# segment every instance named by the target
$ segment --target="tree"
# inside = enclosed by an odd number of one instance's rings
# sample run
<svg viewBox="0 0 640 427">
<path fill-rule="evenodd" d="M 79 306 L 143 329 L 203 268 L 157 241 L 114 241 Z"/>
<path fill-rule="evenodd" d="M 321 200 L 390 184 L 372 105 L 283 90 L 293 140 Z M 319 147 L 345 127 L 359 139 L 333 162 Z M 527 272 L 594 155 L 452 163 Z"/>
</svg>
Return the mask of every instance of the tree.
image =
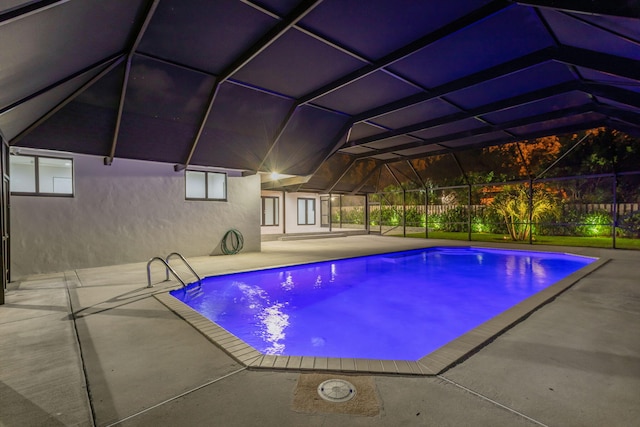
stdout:
<svg viewBox="0 0 640 427">
<path fill-rule="evenodd" d="M 520 173 L 524 176 L 528 172 L 534 176 L 542 172 L 543 168 L 552 163 L 558 156 L 561 150 L 562 144 L 558 136 L 549 136 L 536 139 L 532 141 L 524 141 L 518 144 L 519 149 L 524 163 L 520 164 L 521 168 Z"/>
<path fill-rule="evenodd" d="M 512 240 L 517 241 L 527 240 L 532 230 L 532 222 L 537 222 L 547 216 L 559 217 L 559 211 L 558 204 L 554 197 L 542 187 L 533 187 L 533 201 L 530 201 L 529 187 L 521 186 L 516 187 L 507 186 L 496 196 L 490 206 L 494 211 L 504 219 L 507 229 Z"/>
</svg>

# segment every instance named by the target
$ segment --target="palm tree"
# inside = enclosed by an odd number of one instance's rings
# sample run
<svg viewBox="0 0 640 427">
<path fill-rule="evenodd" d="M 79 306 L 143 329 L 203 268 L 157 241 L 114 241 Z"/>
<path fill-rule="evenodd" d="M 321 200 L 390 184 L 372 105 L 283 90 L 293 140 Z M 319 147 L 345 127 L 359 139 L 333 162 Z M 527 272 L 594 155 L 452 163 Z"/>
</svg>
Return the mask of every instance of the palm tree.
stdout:
<svg viewBox="0 0 640 427">
<path fill-rule="evenodd" d="M 507 229 L 512 240 L 516 241 L 520 241 L 528 239 L 532 229 L 532 223 L 538 222 L 544 217 L 548 215 L 559 216 L 558 204 L 553 196 L 543 188 L 539 187 L 534 187 L 531 201 L 530 196 L 529 188 L 525 186 L 512 187 L 507 185 L 505 188 L 498 194 L 490 205 L 492 209 L 504 219 Z"/>
</svg>

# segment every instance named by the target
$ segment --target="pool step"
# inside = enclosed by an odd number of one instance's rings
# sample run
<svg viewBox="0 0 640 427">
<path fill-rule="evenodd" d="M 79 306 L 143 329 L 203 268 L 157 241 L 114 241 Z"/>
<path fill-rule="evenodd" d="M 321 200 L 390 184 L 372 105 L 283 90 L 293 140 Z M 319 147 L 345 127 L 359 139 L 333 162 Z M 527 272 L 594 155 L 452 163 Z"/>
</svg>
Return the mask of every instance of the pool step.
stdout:
<svg viewBox="0 0 640 427">
<path fill-rule="evenodd" d="M 190 287 L 183 288 L 185 295 L 184 300 L 186 301 L 197 298 L 203 295 L 204 294 L 201 283 L 198 283 L 197 285 Z"/>
</svg>

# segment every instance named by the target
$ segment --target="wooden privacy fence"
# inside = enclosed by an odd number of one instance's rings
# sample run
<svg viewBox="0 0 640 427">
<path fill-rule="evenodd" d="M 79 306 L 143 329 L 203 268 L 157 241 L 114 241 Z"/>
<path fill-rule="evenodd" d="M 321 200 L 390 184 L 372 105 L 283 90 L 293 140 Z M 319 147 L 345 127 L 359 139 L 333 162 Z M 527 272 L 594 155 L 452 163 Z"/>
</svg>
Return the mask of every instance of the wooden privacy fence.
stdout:
<svg viewBox="0 0 640 427">
<path fill-rule="evenodd" d="M 614 211 L 614 205 L 612 204 L 600 203 L 602 204 L 567 204 L 561 205 L 564 207 L 569 207 L 580 213 L 589 213 L 594 212 L 603 211 L 611 213 Z M 618 215 L 622 216 L 632 212 L 638 211 L 640 208 L 640 204 L 636 203 L 617 203 L 617 209 Z"/>
<path fill-rule="evenodd" d="M 612 213 L 614 205 L 610 203 L 594 203 L 592 204 L 562 204 L 562 208 L 568 210 L 573 210 L 579 213 L 601 212 L 602 211 Z M 468 205 L 474 213 L 487 208 L 489 205 L 473 205 L 449 204 L 447 205 L 430 205 L 426 206 L 426 211 L 428 215 L 438 215 L 458 207 L 466 208 Z M 618 215 L 621 216 L 640 210 L 640 203 L 617 203 L 617 209 Z M 378 209 L 381 207 L 386 209 L 390 208 L 402 213 L 403 205 L 387 205 L 383 204 L 378 206 L 374 206 L 373 210 Z M 425 212 L 425 205 L 419 204 L 414 205 L 407 205 L 407 209 L 414 209 L 421 214 Z M 349 210 L 349 208 L 342 207 L 344 211 Z"/>
</svg>

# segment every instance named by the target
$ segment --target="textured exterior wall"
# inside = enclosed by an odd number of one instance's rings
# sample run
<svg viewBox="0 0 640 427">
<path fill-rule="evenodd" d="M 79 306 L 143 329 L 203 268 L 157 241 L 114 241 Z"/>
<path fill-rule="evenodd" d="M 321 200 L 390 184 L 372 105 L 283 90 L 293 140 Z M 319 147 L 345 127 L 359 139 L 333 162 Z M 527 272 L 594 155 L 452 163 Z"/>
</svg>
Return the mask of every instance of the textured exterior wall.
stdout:
<svg viewBox="0 0 640 427">
<path fill-rule="evenodd" d="M 260 180 L 258 175 L 243 177 L 228 176 L 227 202 L 185 200 L 184 172 L 174 172 L 172 164 L 115 159 L 111 166 L 104 166 L 102 157 L 75 155 L 74 160 L 74 174 L 75 194 L 73 198 L 53 197 L 11 196 L 11 272 L 13 281 L 27 274 L 54 272 L 72 269 L 145 261 L 154 256 L 164 256 L 176 250 L 186 257 L 220 253 L 220 242 L 225 232 L 234 227 L 244 235 L 244 251 L 260 251 Z"/>
<path fill-rule="evenodd" d="M 286 214 L 286 233 L 307 233 L 328 232 L 330 228 L 322 228 L 320 225 L 320 196 L 312 193 L 287 193 L 285 202 Z M 297 204 L 299 198 L 315 199 L 315 225 L 298 225 L 298 208 Z"/>
</svg>

